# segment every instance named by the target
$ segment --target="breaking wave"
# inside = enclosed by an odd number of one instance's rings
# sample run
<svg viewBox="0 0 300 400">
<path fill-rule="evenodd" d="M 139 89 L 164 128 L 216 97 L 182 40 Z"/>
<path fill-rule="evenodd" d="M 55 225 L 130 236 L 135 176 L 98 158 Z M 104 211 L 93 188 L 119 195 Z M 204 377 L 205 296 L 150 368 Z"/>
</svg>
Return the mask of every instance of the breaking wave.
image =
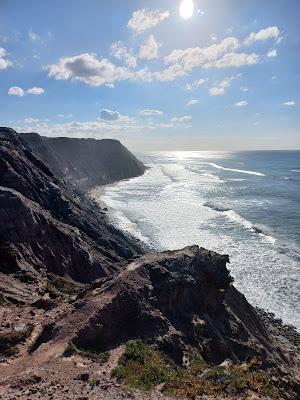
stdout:
<svg viewBox="0 0 300 400">
<path fill-rule="evenodd" d="M 231 168 L 227 168 L 214 163 L 206 163 L 209 165 L 217 169 L 221 170 L 234 172 L 246 174 L 251 175 L 262 176 L 266 176 L 266 175 L 260 172 L 245 170 L 235 169 Z"/>
<path fill-rule="evenodd" d="M 233 210 L 225 207 L 206 202 L 203 205 L 215 211 L 223 213 L 230 220 L 241 225 L 254 233 L 256 233 L 268 240 L 271 244 L 275 243 L 276 239 L 271 235 L 270 236 L 269 230 L 268 228 L 258 224 L 256 225 L 253 224 L 249 221 L 241 216 Z"/>
<path fill-rule="evenodd" d="M 227 208 L 226 208 L 222 206 L 217 205 L 207 202 L 206 201 L 203 205 L 206 207 L 211 208 L 211 209 L 216 211 L 221 212 L 229 211 L 231 209 Z"/>
</svg>

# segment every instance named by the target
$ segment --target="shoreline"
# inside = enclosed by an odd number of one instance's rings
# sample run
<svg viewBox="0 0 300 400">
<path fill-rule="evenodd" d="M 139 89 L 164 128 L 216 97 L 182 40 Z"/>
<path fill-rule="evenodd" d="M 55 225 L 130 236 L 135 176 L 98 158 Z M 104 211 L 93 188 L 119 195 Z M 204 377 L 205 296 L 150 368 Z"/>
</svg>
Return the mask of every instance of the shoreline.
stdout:
<svg viewBox="0 0 300 400">
<path fill-rule="evenodd" d="M 111 210 L 112 208 L 107 205 L 102 198 L 103 195 L 107 187 L 112 187 L 118 184 L 121 181 L 118 181 L 113 183 L 101 186 L 98 186 L 94 188 L 89 190 L 88 194 L 88 198 L 97 203 L 100 208 L 104 212 L 108 222 L 115 228 L 119 230 L 123 235 L 132 240 L 146 253 L 152 253 L 157 251 L 153 246 L 148 244 L 129 232 L 123 229 L 116 223 L 115 223 L 111 217 Z"/>
<path fill-rule="evenodd" d="M 264 308 L 252 305 L 256 310 L 258 314 L 267 326 L 272 329 L 276 336 L 280 336 L 283 337 L 292 343 L 295 347 L 300 347 L 300 331 L 298 331 L 297 327 L 292 324 L 284 323 L 281 318 L 276 316 L 276 314 L 269 310 Z M 113 226 L 119 230 L 126 236 L 137 241 L 144 249 L 147 252 L 159 252 L 153 248 L 149 248 L 146 243 L 143 242 L 127 231 L 123 229 L 110 218 L 110 209 L 107 205 L 103 200 L 102 197 L 107 187 L 111 187 L 115 185 L 120 182 L 115 182 L 115 183 L 97 187 L 90 190 L 89 195 L 102 209 L 107 208 L 107 216 Z"/>
<path fill-rule="evenodd" d="M 255 198 L 257 189 L 265 186 L 258 177 L 251 180 L 251 191 L 244 194 L 241 202 L 238 189 L 245 187 L 245 182 L 241 182 L 226 173 L 222 183 L 207 174 L 208 167 L 201 167 L 202 160 L 183 161 L 158 157 L 150 158 L 145 159 L 150 168 L 139 178 L 98 188 L 94 194 L 99 204 L 105 207 L 109 206 L 108 216 L 114 225 L 125 232 L 149 243 L 152 241 L 158 250 L 174 249 L 195 243 L 223 254 L 231 254 L 232 275 L 236 278 L 236 285 L 254 305 L 276 313 L 277 318 L 282 318 L 285 324 L 293 324 L 300 333 L 296 286 L 297 278 L 299 250 L 293 244 L 293 239 L 298 230 L 285 230 L 290 221 L 280 223 L 285 213 L 285 209 L 270 200 L 268 192 Z M 250 269 L 253 274 L 250 285 L 246 282 Z M 255 166 L 249 164 L 246 169 L 255 171 Z M 212 173 L 218 177 L 223 177 L 218 170 Z M 190 164 L 196 170 L 197 174 L 190 171 Z M 272 176 L 266 186 L 273 185 Z M 292 213 L 293 208 L 286 211 L 288 216 Z M 289 284 L 290 289 L 285 289 L 285 281 Z M 274 191 L 275 198 L 280 188 Z M 265 209 L 271 212 L 261 212 Z M 291 183 L 293 189 L 295 183 Z"/>
<path fill-rule="evenodd" d="M 97 204 L 103 209 L 108 209 L 108 207 L 107 205 L 101 198 L 104 193 L 106 187 L 110 186 L 112 185 L 105 185 L 103 186 L 98 186 L 92 189 L 88 192 L 88 196 L 98 203 Z"/>
</svg>

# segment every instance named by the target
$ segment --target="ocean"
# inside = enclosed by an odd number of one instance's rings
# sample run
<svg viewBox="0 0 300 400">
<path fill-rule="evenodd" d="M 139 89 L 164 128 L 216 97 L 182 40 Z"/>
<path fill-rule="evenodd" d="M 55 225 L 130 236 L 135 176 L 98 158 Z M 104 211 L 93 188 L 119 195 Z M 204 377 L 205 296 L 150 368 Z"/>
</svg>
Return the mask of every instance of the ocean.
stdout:
<svg viewBox="0 0 300 400">
<path fill-rule="evenodd" d="M 287 324 L 293 324 L 300 331 L 300 151 L 205 152 L 160 152 L 136 155 L 149 167 L 145 175 L 108 186 L 102 191 L 101 199 L 109 206 L 111 222 L 158 250 L 175 249 L 194 244 L 231 256 L 229 268 L 235 280 L 235 285 L 246 297 L 251 304 L 273 312 Z"/>
</svg>

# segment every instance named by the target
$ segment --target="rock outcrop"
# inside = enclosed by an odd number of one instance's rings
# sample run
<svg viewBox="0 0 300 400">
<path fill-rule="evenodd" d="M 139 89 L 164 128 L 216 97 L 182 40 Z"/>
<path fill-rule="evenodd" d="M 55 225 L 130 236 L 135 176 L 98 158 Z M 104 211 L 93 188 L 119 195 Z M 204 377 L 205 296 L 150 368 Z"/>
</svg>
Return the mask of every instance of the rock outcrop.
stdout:
<svg viewBox="0 0 300 400">
<path fill-rule="evenodd" d="M 102 352 L 112 349 L 132 339 L 141 338 L 154 343 L 180 364 L 188 346 L 196 348 L 207 362 L 220 365 L 226 358 L 235 362 L 246 362 L 258 356 L 266 367 L 284 364 L 294 364 L 288 355 L 283 356 L 282 349 L 278 348 L 254 309 L 247 301 L 244 296 L 235 289 L 226 264 L 229 260 L 228 255 L 221 255 L 196 246 L 192 246 L 176 251 L 169 251 L 157 254 L 148 254 L 137 258 L 130 262 L 123 271 L 116 275 L 95 281 L 90 288 L 81 293 L 74 305 L 74 313 L 58 322 L 53 328 L 52 344 L 64 341 L 68 344 L 72 341 L 77 347 L 96 348 Z"/>
</svg>

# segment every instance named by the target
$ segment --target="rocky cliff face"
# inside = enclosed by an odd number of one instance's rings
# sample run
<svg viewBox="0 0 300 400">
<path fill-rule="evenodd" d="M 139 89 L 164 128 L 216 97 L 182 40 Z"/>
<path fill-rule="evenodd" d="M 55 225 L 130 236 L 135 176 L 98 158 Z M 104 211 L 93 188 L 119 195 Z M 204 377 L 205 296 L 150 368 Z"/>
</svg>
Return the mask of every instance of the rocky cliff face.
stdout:
<svg viewBox="0 0 300 400">
<path fill-rule="evenodd" d="M 234 287 L 227 266 L 229 257 L 194 246 L 175 251 L 146 254 L 139 244 L 110 225 L 103 211 L 75 189 L 74 183 L 84 174 L 77 161 L 70 183 L 63 182 L 67 176 L 60 165 L 54 173 L 51 169 L 57 156 L 52 150 L 39 150 L 40 155 L 47 154 L 47 166 L 24 142 L 24 138 L 11 129 L 0 128 L 0 397 L 6 400 L 14 398 L 101 399 L 142 398 L 163 399 L 167 393 L 193 399 L 207 394 L 209 399 L 299 399 L 299 336 L 292 328 L 284 327 L 265 313 L 254 309 Z M 131 391 L 120 385 L 120 381 L 138 388 L 156 389 L 149 394 Z M 42 138 L 33 137 L 47 147 L 49 143 Z"/>
<path fill-rule="evenodd" d="M 66 186 L 60 177 L 56 177 L 48 167 L 29 150 L 25 148 L 19 134 L 9 129 L 1 128 L 0 133 L 0 270 L 1 277 L 0 284 L 2 295 L 6 295 L 16 301 L 24 301 L 28 296 L 34 298 L 38 291 L 26 291 L 28 285 L 36 288 L 45 283 L 46 277 L 55 276 L 70 278 L 78 282 L 87 283 L 98 277 L 108 275 L 120 268 L 119 263 L 141 252 L 139 246 L 108 223 L 105 214 L 96 204 L 92 204 L 80 194 L 74 191 L 71 185 Z M 14 277 L 20 284 L 18 291 L 5 283 Z"/>
<path fill-rule="evenodd" d="M 183 360 L 184 354 L 189 346 L 197 349 L 207 363 L 220 364 L 226 359 L 236 362 L 244 362 L 258 356 L 265 366 L 293 363 L 288 355 L 282 358 L 282 348 L 278 347 L 254 309 L 241 294 L 232 285 L 232 279 L 226 266 L 229 258 L 196 246 L 191 246 L 180 250 L 146 255 L 137 258 L 127 264 L 126 268 L 117 275 L 95 281 L 88 290 L 81 293 L 74 305 L 75 310 L 71 315 L 58 321 L 53 328 L 52 344 L 65 341 L 69 344 L 72 340 L 78 347 L 95 348 L 103 352 L 110 350 L 132 339 L 141 338 L 154 343 L 179 363 Z"/>
<path fill-rule="evenodd" d="M 53 138 L 43 137 L 35 133 L 25 133 L 19 136 L 25 147 L 31 151 L 46 164 L 48 165 L 55 175 L 75 184 L 81 189 L 86 190 L 93 187 L 106 184 L 140 175 L 145 171 L 145 166 L 117 140 L 107 139 L 100 140 L 90 139 L 58 138 Z"/>
</svg>

